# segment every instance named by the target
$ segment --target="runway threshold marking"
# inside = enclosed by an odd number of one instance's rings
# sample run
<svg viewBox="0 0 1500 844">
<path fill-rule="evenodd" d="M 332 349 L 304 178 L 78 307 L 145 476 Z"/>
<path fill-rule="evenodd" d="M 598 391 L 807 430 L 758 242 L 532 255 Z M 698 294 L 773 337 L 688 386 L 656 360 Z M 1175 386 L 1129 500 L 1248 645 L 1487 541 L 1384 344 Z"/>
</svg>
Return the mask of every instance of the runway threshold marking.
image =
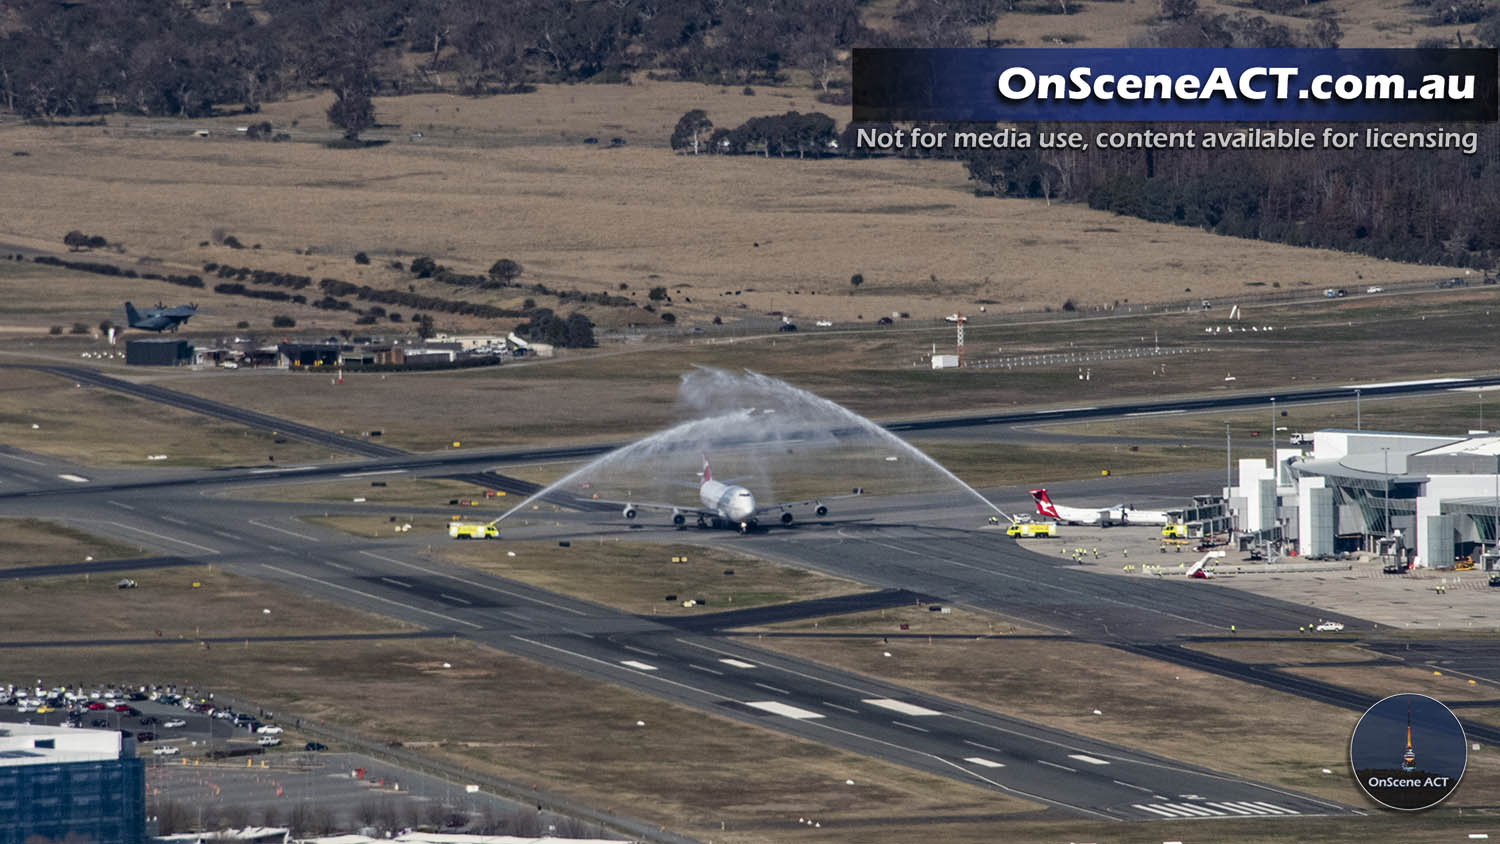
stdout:
<svg viewBox="0 0 1500 844">
<path fill-rule="evenodd" d="M 984 767 L 989 768 L 999 768 L 1006 766 L 1002 763 L 996 762 L 982 757 L 966 757 L 964 761 Z"/>
<path fill-rule="evenodd" d="M 745 669 L 755 668 L 756 666 L 752 663 L 737 659 L 731 658 L 721 658 L 719 662 L 738 668 Z"/>
<path fill-rule="evenodd" d="M 326 586 L 355 594 L 378 601 L 412 610 L 476 629 L 482 629 L 481 625 L 390 599 L 286 569 L 269 564 L 263 564 L 265 568 L 310 581 Z"/>
<path fill-rule="evenodd" d="M 250 519 L 247 523 L 260 527 L 265 528 L 312 542 L 320 542 L 318 538 L 305 534 L 281 528 L 273 525 Z"/>
<path fill-rule="evenodd" d="M 360 550 L 360 554 L 424 572 L 435 576 L 447 578 L 476 588 L 483 589 L 507 595 L 515 598 L 550 607 L 579 616 L 588 616 L 586 612 L 531 596 L 463 578 L 455 575 L 435 570 L 372 552 Z"/>
<path fill-rule="evenodd" d="M 863 699 L 864 703 L 894 711 L 909 716 L 935 716 L 943 714 L 939 711 L 895 699 L 883 698 L 876 698 L 872 699 Z"/>
<path fill-rule="evenodd" d="M 1244 808 L 1229 803 L 1219 802 L 1206 803 L 1206 805 L 1225 809 L 1241 816 L 1246 816 L 1260 814 L 1264 814 L 1259 812 L 1254 812 Z"/>
<path fill-rule="evenodd" d="M 656 666 L 643 662 L 635 660 L 622 660 L 620 664 L 642 671 L 656 671 L 659 669 Z"/>
<path fill-rule="evenodd" d="M 1083 754 L 1069 754 L 1068 758 L 1089 764 L 1096 765 L 1107 765 L 1111 763 L 1101 759 Z"/>
<path fill-rule="evenodd" d="M 818 719 L 826 717 L 819 713 L 775 701 L 747 701 L 744 705 L 780 716 L 801 720 Z"/>
</svg>

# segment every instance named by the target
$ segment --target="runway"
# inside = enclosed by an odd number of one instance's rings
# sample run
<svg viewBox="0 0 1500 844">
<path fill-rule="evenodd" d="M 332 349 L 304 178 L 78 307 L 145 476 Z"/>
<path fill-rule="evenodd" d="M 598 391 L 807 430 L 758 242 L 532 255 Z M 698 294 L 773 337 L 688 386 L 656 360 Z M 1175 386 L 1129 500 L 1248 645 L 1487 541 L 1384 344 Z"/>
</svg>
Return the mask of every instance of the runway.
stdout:
<svg viewBox="0 0 1500 844">
<path fill-rule="evenodd" d="M 129 511 L 110 504 L 110 493 L 52 498 L 16 498 L 4 505 L 7 513 L 42 516 L 101 529 L 162 550 L 166 556 L 193 559 L 337 603 L 405 620 L 428 630 L 458 635 L 522 656 L 709 712 L 1035 801 L 1067 815 L 1132 820 L 1342 814 L 1349 807 L 1078 736 L 760 649 L 684 623 L 664 623 L 422 557 L 416 551 L 428 538 L 363 541 L 296 520 L 291 514 L 306 507 L 202 495 L 206 485 L 194 483 L 131 499 Z M 829 566 L 855 572 L 857 553 L 870 554 L 870 542 L 905 548 L 908 542 L 935 544 L 938 556 L 966 562 L 997 553 L 1006 562 L 1023 553 L 997 531 L 975 537 L 951 536 L 941 529 L 913 535 L 911 527 L 868 527 L 869 535 L 851 541 L 837 526 L 746 538 L 780 556 L 806 545 Z M 977 569 L 936 570 L 928 581 L 959 594 L 982 580 Z M 868 582 L 917 576 L 906 560 L 893 560 L 859 574 Z M 1052 608 L 1042 614 L 1078 626 L 1081 617 Z M 562 528 L 536 528 L 537 535 L 577 529 L 565 519 Z M 863 602 L 895 600 L 877 593 L 854 599 Z M 570 520 L 599 519 L 599 514 L 574 514 Z M 890 503 L 871 501 L 876 512 Z M 1075 610 L 1088 603 L 1079 594 Z"/>
</svg>

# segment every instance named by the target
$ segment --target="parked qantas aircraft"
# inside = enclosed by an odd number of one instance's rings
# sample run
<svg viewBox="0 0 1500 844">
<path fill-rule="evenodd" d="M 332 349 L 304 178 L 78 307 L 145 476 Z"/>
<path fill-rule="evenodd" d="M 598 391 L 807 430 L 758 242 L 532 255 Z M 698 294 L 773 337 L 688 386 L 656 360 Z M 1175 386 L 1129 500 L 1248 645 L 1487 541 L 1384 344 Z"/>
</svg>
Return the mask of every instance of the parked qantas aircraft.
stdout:
<svg viewBox="0 0 1500 844">
<path fill-rule="evenodd" d="M 696 508 L 669 504 L 648 504 L 626 503 L 622 515 L 627 519 L 634 519 L 640 509 L 671 511 L 672 524 L 683 526 L 689 516 L 696 516 L 698 527 L 737 527 L 742 533 L 758 526 L 762 517 L 773 514 L 781 525 L 791 525 L 794 521 L 793 508 L 809 507 L 816 516 L 823 517 L 829 512 L 822 499 L 758 506 L 753 494 L 745 487 L 714 480 L 708 459 L 705 454 L 698 491 L 701 507 Z M 833 497 L 844 498 L 861 494 L 862 490 L 855 489 L 851 494 Z"/>
<path fill-rule="evenodd" d="M 1168 522 L 1166 512 L 1138 510 L 1123 504 L 1102 508 L 1081 508 L 1056 505 L 1051 501 L 1045 488 L 1030 489 L 1038 514 L 1069 524 L 1110 526 L 1115 525 L 1164 525 Z"/>
</svg>

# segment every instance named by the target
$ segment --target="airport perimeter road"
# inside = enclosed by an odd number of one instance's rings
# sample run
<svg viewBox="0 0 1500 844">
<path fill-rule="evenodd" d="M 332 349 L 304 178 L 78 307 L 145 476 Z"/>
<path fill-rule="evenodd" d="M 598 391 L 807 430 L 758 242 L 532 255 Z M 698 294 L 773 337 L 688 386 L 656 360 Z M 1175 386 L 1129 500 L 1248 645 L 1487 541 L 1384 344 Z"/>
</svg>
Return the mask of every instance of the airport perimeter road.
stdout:
<svg viewBox="0 0 1500 844">
<path fill-rule="evenodd" d="M 697 633 L 475 571 L 425 559 L 415 547 L 428 539 L 364 541 L 295 521 L 286 505 L 185 496 L 156 495 L 129 499 L 68 498 L 66 514 L 57 512 L 58 499 L 12 499 L 5 511 L 31 515 L 39 511 L 143 544 L 335 602 L 458 635 L 573 672 L 632 688 L 653 696 L 973 784 L 1019 795 L 1072 815 L 1130 820 L 1346 814 L 1348 807 L 1110 745 L 705 634 Z"/>
</svg>

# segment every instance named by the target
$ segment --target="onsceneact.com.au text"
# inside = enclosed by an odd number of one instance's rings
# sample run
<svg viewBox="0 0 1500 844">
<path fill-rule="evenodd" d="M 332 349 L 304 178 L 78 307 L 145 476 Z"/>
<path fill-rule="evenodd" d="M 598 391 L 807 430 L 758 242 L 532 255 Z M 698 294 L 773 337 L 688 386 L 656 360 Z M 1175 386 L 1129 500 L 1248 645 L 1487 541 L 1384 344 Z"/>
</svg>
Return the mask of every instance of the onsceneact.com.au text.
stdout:
<svg viewBox="0 0 1500 844">
<path fill-rule="evenodd" d="M 1066 74 L 1038 74 L 1027 67 L 1010 67 L 998 75 L 996 90 L 999 98 L 1009 101 L 1040 100 L 1076 101 L 1143 100 L 1244 100 L 1387 101 L 1398 100 L 1471 101 L 1476 98 L 1476 80 L 1472 74 L 1426 74 L 1412 82 L 1400 74 L 1316 74 L 1304 85 L 1297 85 L 1298 67 L 1249 67 L 1236 74 L 1226 67 L 1216 67 L 1205 76 L 1193 74 L 1094 74 L 1092 67 L 1074 67 Z"/>
</svg>

